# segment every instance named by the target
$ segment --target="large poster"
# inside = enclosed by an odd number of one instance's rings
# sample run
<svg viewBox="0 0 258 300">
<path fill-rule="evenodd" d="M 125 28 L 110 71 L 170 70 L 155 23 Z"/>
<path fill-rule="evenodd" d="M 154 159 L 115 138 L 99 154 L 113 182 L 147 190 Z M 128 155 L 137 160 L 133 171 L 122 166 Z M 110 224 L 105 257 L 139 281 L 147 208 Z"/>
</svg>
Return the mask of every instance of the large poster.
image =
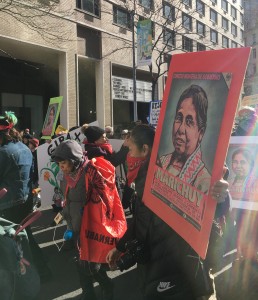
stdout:
<svg viewBox="0 0 258 300">
<path fill-rule="evenodd" d="M 230 173 L 229 180 L 229 188 L 232 199 L 231 207 L 236 208 L 254 210 L 258 210 L 258 140 L 256 136 L 243 136 L 239 137 L 231 137 L 227 157 L 227 164 L 229 168 Z"/>
<path fill-rule="evenodd" d="M 60 111 L 63 98 L 64 97 L 57 97 L 55 98 L 51 98 L 49 104 L 45 119 L 42 130 L 42 139 L 51 139 L 55 131 L 56 124 L 59 116 Z"/>
<path fill-rule="evenodd" d="M 187 241 L 200 256 L 205 258 L 211 226 L 217 202 L 210 195 L 210 187 L 221 178 L 233 122 L 242 84 L 250 51 L 250 48 L 242 48 L 182 54 L 174 55 L 169 71 L 157 129 L 143 198 L 146 205 L 151 209 Z"/>
</svg>

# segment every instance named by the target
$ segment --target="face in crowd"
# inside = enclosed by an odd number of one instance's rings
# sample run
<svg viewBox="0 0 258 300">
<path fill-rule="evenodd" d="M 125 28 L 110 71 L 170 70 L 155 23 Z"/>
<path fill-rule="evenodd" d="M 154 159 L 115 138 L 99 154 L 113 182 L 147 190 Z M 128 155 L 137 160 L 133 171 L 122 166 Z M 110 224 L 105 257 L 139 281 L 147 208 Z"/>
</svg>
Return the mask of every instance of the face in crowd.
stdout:
<svg viewBox="0 0 258 300">
<path fill-rule="evenodd" d="M 150 156 L 153 144 L 155 134 L 155 130 L 151 127 L 147 125 L 141 124 L 135 127 L 130 134 L 130 136 L 128 139 L 128 143 L 129 153 L 131 157 L 138 158 L 147 158 Z"/>
<path fill-rule="evenodd" d="M 100 145 L 108 142 L 108 139 L 105 132 L 99 139 L 94 142 L 96 145 Z"/>
<path fill-rule="evenodd" d="M 192 154 L 201 142 L 206 129 L 207 117 L 208 102 L 206 93 L 201 87 L 196 85 L 191 85 L 188 89 L 184 91 L 179 100 L 177 106 L 175 119 L 173 125 L 172 136 L 172 140 L 175 150 L 176 155 L 187 158 Z"/>
</svg>

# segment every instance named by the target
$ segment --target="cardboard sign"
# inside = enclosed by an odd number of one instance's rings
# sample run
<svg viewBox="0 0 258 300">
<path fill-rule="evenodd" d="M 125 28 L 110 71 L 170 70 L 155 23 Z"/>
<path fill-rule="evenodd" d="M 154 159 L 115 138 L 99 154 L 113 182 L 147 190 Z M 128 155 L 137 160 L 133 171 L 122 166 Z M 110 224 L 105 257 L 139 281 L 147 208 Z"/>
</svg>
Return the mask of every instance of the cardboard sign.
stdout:
<svg viewBox="0 0 258 300">
<path fill-rule="evenodd" d="M 251 48 L 240 48 L 180 54 L 174 55 L 170 67 L 154 142 L 143 199 L 145 204 L 186 240 L 201 257 L 205 259 L 210 232 L 216 206 L 216 202 L 210 195 L 210 188 L 221 178 L 233 122 Z"/>
<path fill-rule="evenodd" d="M 156 127 L 157 126 L 160 113 L 160 112 L 162 101 L 151 101 L 150 104 L 149 122 L 149 124 L 150 124 Z"/>
</svg>

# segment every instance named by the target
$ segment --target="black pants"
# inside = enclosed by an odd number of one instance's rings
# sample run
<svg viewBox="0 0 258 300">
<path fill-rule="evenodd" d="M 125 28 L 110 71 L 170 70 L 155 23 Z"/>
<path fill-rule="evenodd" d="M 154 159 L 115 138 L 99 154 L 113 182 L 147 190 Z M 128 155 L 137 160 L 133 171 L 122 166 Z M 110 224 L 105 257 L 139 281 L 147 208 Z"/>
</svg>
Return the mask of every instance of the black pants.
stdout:
<svg viewBox="0 0 258 300">
<path fill-rule="evenodd" d="M 100 285 L 101 289 L 103 293 L 103 299 L 107 299 L 108 300 L 113 298 L 113 285 L 111 280 L 107 275 L 104 264 L 98 263 L 96 263 L 80 260 L 77 261 L 79 275 L 81 287 L 82 287 L 83 293 L 85 293 L 86 298 L 85 299 L 95 300 L 96 298 L 95 291 L 94 293 L 93 281 L 97 281 Z"/>
</svg>

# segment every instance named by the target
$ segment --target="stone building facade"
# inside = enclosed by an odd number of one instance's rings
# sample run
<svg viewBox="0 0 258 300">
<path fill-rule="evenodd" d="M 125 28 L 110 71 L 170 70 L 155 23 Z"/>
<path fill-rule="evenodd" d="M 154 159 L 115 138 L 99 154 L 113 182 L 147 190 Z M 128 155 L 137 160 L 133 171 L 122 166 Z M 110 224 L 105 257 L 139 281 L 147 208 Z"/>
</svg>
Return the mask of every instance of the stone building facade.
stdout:
<svg viewBox="0 0 258 300">
<path fill-rule="evenodd" d="M 244 26 L 243 22 L 244 14 L 243 4 L 241 0 L 111 0 L 32 0 L 28 1 L 13 1 L 10 7 L 4 7 L 2 1 L 0 5 L 0 100 L 1 110 L 11 109 L 17 113 L 20 120 L 21 129 L 29 127 L 38 134 L 41 130 L 48 104 L 50 98 L 62 95 L 63 100 L 59 123 L 68 128 L 97 120 L 100 126 L 111 125 L 118 127 L 125 127 L 135 119 L 134 106 L 137 102 L 137 118 L 145 122 L 148 116 L 149 101 L 162 99 L 169 63 L 173 54 L 194 51 L 206 51 L 223 48 L 240 47 L 244 45 L 243 34 Z M 132 43 L 133 31 L 132 20 L 136 26 L 138 20 L 152 19 L 152 42 L 155 47 L 152 59 L 152 69 L 148 66 L 137 67 L 134 76 Z M 137 90 L 135 104 L 132 95 L 133 78 L 135 78 Z M 134 26 L 135 47 L 137 45 L 136 30 Z M 8 13 L 7 8 L 21 15 Z M 120 89 L 118 94 L 116 82 L 120 82 Z M 30 18 L 36 23 L 30 24 Z M 158 60 L 159 64 L 154 63 Z"/>
</svg>

